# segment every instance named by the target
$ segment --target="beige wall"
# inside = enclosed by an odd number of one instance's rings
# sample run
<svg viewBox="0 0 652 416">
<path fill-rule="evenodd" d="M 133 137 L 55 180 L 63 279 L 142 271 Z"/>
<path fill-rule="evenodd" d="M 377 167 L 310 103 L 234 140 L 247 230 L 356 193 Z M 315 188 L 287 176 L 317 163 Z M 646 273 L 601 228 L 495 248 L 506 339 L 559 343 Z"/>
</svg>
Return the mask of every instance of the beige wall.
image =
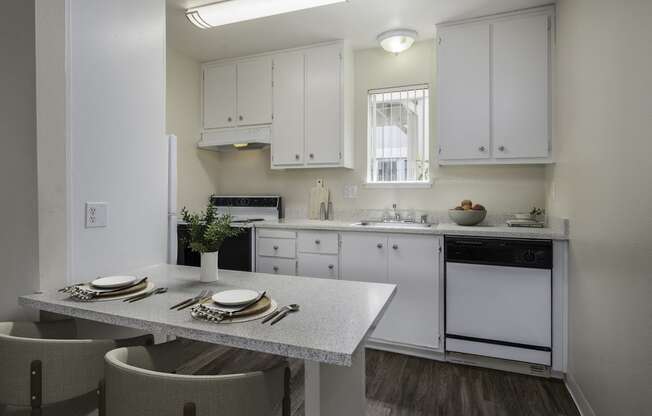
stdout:
<svg viewBox="0 0 652 416">
<path fill-rule="evenodd" d="M 186 206 L 192 210 L 198 210 L 205 207 L 208 196 L 218 192 L 219 168 L 219 155 L 216 153 L 197 150 L 196 145 L 200 137 L 201 115 L 200 89 L 201 81 L 200 63 L 169 47 L 167 47 L 167 116 L 167 123 L 166 128 L 168 133 L 177 135 L 178 139 L 178 209 Z"/>
<path fill-rule="evenodd" d="M 270 161 L 269 151 L 246 151 L 220 155 L 219 191 L 225 194 L 281 194 L 290 211 L 305 211 L 308 203 L 308 193 L 316 178 L 324 178 L 332 191 L 335 209 L 354 209 L 389 208 L 394 201 L 401 207 L 428 210 L 444 210 L 457 204 L 461 199 L 470 198 L 485 205 L 494 213 L 527 209 L 534 205 L 544 205 L 545 171 L 543 167 L 504 166 L 500 167 L 438 167 L 433 163 L 434 186 L 430 189 L 366 189 L 362 185 L 365 174 L 367 105 L 366 96 L 369 89 L 420 83 L 434 84 L 435 70 L 435 51 L 431 40 L 418 43 L 407 51 L 397 56 L 387 53 L 380 48 L 355 52 L 355 170 L 333 169 L 289 171 L 273 171 L 269 169 Z M 358 184 L 358 199 L 343 199 L 344 184 Z M 432 149 L 430 155 L 436 155 L 434 105 L 431 114 Z"/>
<path fill-rule="evenodd" d="M 652 3 L 648 0 L 631 0 L 615 2 L 607 0 L 562 0 L 559 4 L 557 110 L 557 137 L 561 140 L 560 161 L 549 173 L 549 206 L 554 214 L 569 216 L 571 221 L 569 310 L 570 316 L 570 377 L 575 380 L 597 415 L 648 415 L 652 406 L 652 222 L 650 212 L 652 205 L 652 103 Z"/>
<path fill-rule="evenodd" d="M 37 210 L 37 169 L 35 71 L 34 1 L 5 2 L 0 18 L 0 140 L 2 147 L 0 154 L 0 216 L 2 223 L 0 234 L 0 320 L 26 319 L 26 312 L 17 307 L 17 297 L 38 290 L 38 233 Z"/>
</svg>

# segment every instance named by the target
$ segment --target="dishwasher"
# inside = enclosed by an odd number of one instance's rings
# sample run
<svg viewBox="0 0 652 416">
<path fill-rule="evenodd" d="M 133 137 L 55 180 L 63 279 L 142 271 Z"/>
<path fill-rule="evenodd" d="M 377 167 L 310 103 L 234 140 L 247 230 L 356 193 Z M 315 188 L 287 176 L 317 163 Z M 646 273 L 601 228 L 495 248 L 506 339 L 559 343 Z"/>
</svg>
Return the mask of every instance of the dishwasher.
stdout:
<svg viewBox="0 0 652 416">
<path fill-rule="evenodd" d="M 510 360 L 547 366 L 551 366 L 552 335 L 552 241 L 546 240 L 507 239 L 496 238 L 450 237 L 445 238 L 445 351 Z"/>
</svg>

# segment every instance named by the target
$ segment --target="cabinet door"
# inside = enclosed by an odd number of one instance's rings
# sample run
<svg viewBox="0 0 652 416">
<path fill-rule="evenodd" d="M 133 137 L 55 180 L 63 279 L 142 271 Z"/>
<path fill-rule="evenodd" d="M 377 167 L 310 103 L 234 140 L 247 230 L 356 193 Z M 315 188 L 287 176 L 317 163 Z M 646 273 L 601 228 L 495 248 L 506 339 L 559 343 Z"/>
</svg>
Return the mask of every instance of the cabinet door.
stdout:
<svg viewBox="0 0 652 416">
<path fill-rule="evenodd" d="M 341 262 L 340 274 L 342 280 L 347 280 L 369 282 L 388 283 L 387 237 L 378 233 L 356 233 L 342 233 Z"/>
<path fill-rule="evenodd" d="M 439 348 L 439 238 L 431 236 L 389 236 L 389 282 L 397 285 L 397 292 L 386 313 L 374 333 L 375 338 L 411 345 L 433 348 Z"/>
<path fill-rule="evenodd" d="M 438 104 L 438 126 L 439 158 L 445 160 L 486 159 L 490 157 L 490 29 L 488 22 L 461 27 L 446 28 L 440 33 L 438 41 Z"/>
<path fill-rule="evenodd" d="M 341 46 L 336 45 L 311 49 L 305 52 L 305 115 L 306 159 L 307 164 L 339 164 L 341 151 L 341 135 L 342 131 L 341 116 L 342 97 L 341 74 Z"/>
<path fill-rule="evenodd" d="M 297 263 L 295 259 L 290 259 L 267 257 L 257 256 L 257 263 L 256 272 L 261 273 L 275 274 L 284 275 L 296 275 L 296 267 Z"/>
<path fill-rule="evenodd" d="M 268 124 L 272 122 L 272 67 L 271 58 L 264 58 L 243 62 L 237 64 L 237 95 L 238 125 L 243 126 L 249 125 Z"/>
<path fill-rule="evenodd" d="M 236 126 L 235 108 L 236 96 L 236 66 L 232 64 L 205 68 L 203 75 L 203 124 L 205 129 L 232 127 Z"/>
<path fill-rule="evenodd" d="M 301 165 L 304 161 L 304 53 L 291 53 L 274 57 L 273 76 L 273 98 L 274 116 L 271 149 L 273 166 Z"/>
<path fill-rule="evenodd" d="M 304 277 L 311 277 L 333 279 L 338 279 L 338 268 L 339 259 L 337 255 L 327 255 L 308 253 L 298 253 L 298 260 L 297 275 Z"/>
<path fill-rule="evenodd" d="M 493 23 L 493 128 L 494 158 L 540 158 L 549 156 L 550 125 L 549 120 L 549 107 L 550 103 L 549 88 L 550 48 L 549 15 L 517 18 Z"/>
</svg>

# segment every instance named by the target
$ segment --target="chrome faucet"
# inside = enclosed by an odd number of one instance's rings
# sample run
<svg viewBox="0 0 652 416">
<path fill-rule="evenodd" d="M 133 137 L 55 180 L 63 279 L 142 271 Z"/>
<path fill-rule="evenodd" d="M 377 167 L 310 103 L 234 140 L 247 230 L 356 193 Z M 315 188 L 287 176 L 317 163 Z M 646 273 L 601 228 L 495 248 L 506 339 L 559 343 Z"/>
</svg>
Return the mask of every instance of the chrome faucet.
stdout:
<svg viewBox="0 0 652 416">
<path fill-rule="evenodd" d="M 395 202 L 392 207 L 394 212 L 393 213 L 393 220 L 399 222 L 397 221 L 401 221 L 401 216 L 397 209 L 397 205 Z"/>
</svg>

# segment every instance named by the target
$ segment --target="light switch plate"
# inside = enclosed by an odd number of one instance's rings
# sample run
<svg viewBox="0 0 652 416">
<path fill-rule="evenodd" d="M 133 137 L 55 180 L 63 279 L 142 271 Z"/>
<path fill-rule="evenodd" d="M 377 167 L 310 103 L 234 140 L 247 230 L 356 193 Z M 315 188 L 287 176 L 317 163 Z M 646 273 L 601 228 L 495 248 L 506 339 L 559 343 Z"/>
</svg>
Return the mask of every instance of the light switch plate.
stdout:
<svg viewBox="0 0 652 416">
<path fill-rule="evenodd" d="M 107 227 L 108 205 L 106 202 L 86 202 L 86 220 L 85 222 L 86 228 L 94 228 Z"/>
</svg>

